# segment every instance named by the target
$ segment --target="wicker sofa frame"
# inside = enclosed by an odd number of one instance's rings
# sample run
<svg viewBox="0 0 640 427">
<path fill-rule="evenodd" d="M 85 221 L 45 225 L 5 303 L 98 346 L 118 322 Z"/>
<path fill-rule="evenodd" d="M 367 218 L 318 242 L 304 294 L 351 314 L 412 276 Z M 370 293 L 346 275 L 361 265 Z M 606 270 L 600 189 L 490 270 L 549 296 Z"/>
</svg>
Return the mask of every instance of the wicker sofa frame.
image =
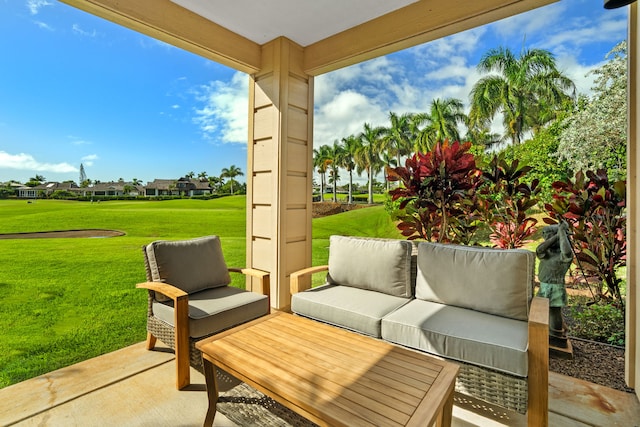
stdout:
<svg viewBox="0 0 640 427">
<path fill-rule="evenodd" d="M 529 338 L 528 357 L 528 376 L 524 378 L 457 360 L 446 359 L 460 366 L 456 384 L 456 392 L 523 414 L 527 414 L 529 426 L 548 426 L 548 366 L 549 362 L 548 345 L 548 300 L 544 298 L 533 297 L 529 308 L 528 331 Z M 329 265 L 322 265 L 308 268 L 292 273 L 290 277 L 291 295 L 311 289 L 311 275 L 322 272 L 327 273 L 329 269 Z M 417 245 L 413 245 L 411 268 L 411 279 L 415 285 Z"/>
</svg>

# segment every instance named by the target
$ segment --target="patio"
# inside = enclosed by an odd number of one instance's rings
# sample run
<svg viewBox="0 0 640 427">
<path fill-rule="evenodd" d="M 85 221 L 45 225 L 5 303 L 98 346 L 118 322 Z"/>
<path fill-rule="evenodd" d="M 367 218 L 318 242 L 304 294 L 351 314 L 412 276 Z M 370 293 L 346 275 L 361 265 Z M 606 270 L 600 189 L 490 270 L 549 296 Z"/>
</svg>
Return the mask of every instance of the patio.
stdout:
<svg viewBox="0 0 640 427">
<path fill-rule="evenodd" d="M 192 368 L 192 385 L 182 392 L 175 389 L 175 369 L 173 352 L 158 345 L 157 351 L 146 351 L 143 343 L 139 343 L 115 352 L 82 362 L 0 390 L 0 401 L 6 402 L 0 409 L 0 426 L 89 426 L 108 425 L 131 426 L 202 426 L 207 406 L 204 377 Z M 640 404 L 633 394 L 625 393 L 550 372 L 549 385 L 549 425 L 561 427 L 566 426 L 638 426 L 640 421 Z M 479 426 L 526 426 L 526 416 L 504 410 L 457 394 L 453 414 L 453 425 L 458 427 Z M 236 426 L 219 412 L 213 425 L 218 426 Z"/>
</svg>

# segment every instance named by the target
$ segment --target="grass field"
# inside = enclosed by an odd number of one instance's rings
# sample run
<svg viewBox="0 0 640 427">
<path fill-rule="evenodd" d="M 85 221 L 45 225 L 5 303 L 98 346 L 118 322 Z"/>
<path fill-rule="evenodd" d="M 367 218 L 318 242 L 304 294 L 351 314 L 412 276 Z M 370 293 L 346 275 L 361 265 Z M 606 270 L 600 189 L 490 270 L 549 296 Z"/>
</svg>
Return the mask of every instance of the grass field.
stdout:
<svg viewBox="0 0 640 427">
<path fill-rule="evenodd" d="M 212 234 L 220 235 L 228 266 L 245 266 L 245 196 L 232 196 L 213 200 L 119 201 L 96 203 L 48 200 L 41 200 L 31 203 L 20 200 L 0 200 L 0 233 L 28 232 L 94 228 L 125 231 L 126 236 L 111 238 L 69 238 L 0 240 L 0 290 L 2 297 L 0 308 L 0 388 L 144 340 L 145 336 L 146 292 L 134 288 L 135 284 L 145 280 L 144 265 L 141 246 L 157 239 L 180 239 Z M 313 266 L 327 262 L 329 235 L 336 234 L 382 237 L 399 237 L 382 205 L 313 220 Z M 239 277 L 233 284 L 244 286 Z"/>
</svg>

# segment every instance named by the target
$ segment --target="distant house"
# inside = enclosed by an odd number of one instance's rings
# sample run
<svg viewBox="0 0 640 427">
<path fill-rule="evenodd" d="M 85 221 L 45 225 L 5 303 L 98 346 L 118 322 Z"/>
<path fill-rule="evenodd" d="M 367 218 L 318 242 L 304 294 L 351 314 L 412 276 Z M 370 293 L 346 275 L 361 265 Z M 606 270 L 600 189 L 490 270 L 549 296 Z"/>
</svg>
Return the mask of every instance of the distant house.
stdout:
<svg viewBox="0 0 640 427">
<path fill-rule="evenodd" d="M 54 182 L 49 182 L 33 187 L 29 187 L 21 184 L 16 187 L 17 198 L 28 198 L 49 197 L 56 191 L 68 191 L 80 197 L 92 197 L 145 196 L 149 197 L 158 196 L 177 196 L 181 195 L 188 196 L 208 195 L 213 193 L 208 181 L 203 181 L 183 177 L 178 179 L 156 179 L 145 186 L 122 181 L 98 183 L 88 187 L 80 187 L 73 182 L 58 183 Z"/>
<path fill-rule="evenodd" d="M 132 196 L 136 196 L 144 194 L 144 186 L 134 184 L 130 182 L 119 181 L 117 182 L 96 183 L 93 186 L 81 188 L 79 190 L 80 195 L 86 197 L 96 197 L 119 196 L 123 196 L 127 195 Z"/>
<path fill-rule="evenodd" d="M 188 196 L 207 195 L 212 193 L 212 189 L 210 186 L 208 181 L 201 181 L 198 179 L 191 179 L 184 177 L 176 180 L 166 179 L 156 179 L 152 182 L 148 182 L 145 188 L 145 196 L 181 195 Z"/>
<path fill-rule="evenodd" d="M 51 195 L 57 191 L 65 191 L 74 192 L 79 188 L 76 183 L 72 182 L 66 182 L 62 183 L 54 182 L 46 182 L 48 183 L 41 184 L 34 187 L 30 187 L 24 186 L 17 189 L 17 194 L 18 198 L 28 198 L 47 197 Z"/>
</svg>

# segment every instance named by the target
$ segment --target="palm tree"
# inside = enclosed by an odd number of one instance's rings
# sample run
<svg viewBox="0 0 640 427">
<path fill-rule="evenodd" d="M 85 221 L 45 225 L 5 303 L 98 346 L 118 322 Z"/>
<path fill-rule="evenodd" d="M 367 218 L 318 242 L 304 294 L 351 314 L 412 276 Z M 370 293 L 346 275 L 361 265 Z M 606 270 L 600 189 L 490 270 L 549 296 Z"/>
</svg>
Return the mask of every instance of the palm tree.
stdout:
<svg viewBox="0 0 640 427">
<path fill-rule="evenodd" d="M 329 181 L 332 185 L 333 189 L 333 202 L 337 204 L 337 188 L 338 182 L 340 178 L 339 173 L 339 168 L 340 166 L 339 161 L 341 154 L 342 148 L 337 140 L 333 142 L 333 146 L 330 146 L 328 152 L 329 156 L 328 161 L 329 177 Z"/>
<path fill-rule="evenodd" d="M 353 203 L 353 195 L 352 191 L 353 183 L 353 172 L 356 168 L 355 159 L 354 161 L 355 153 L 360 143 L 359 139 L 353 135 L 350 136 L 341 140 L 342 144 L 342 148 L 340 151 L 337 161 L 340 167 L 344 168 L 349 173 L 348 196 L 347 202 L 350 204 Z"/>
<path fill-rule="evenodd" d="M 213 192 L 217 193 L 219 190 L 222 183 L 222 178 L 215 176 L 209 176 L 208 179 L 209 185 L 211 188 Z"/>
<path fill-rule="evenodd" d="M 415 154 L 419 152 L 424 153 L 430 150 L 428 134 L 422 126 L 428 121 L 428 117 L 426 113 L 418 113 L 412 115 L 409 121 L 408 128 L 410 141 L 413 141 L 411 148 Z"/>
<path fill-rule="evenodd" d="M 382 163 L 385 167 L 394 168 L 398 166 L 397 159 L 393 157 L 389 151 L 382 151 L 381 156 L 381 161 Z M 390 191 L 390 182 L 387 178 L 387 177 L 386 173 L 384 176 L 386 191 Z"/>
<path fill-rule="evenodd" d="M 221 177 L 225 177 L 230 179 L 230 186 L 231 194 L 234 194 L 233 186 L 234 180 L 235 177 L 244 175 L 240 168 L 234 165 L 232 165 L 228 168 L 223 168 L 221 172 Z"/>
<path fill-rule="evenodd" d="M 400 115 L 390 111 L 389 116 L 391 126 L 384 131 L 383 150 L 388 150 L 390 156 L 395 156 L 397 164 L 399 165 L 403 156 L 409 155 L 411 148 L 411 133 L 410 124 L 413 115 L 408 113 Z"/>
<path fill-rule="evenodd" d="M 198 173 L 198 178 L 200 182 L 206 182 L 208 177 L 208 175 L 206 171 L 205 171 Z"/>
<path fill-rule="evenodd" d="M 357 149 L 355 155 L 355 161 L 359 171 L 366 170 L 368 177 L 368 203 L 373 205 L 373 184 L 374 174 L 380 170 L 381 163 L 380 156 L 382 141 L 382 135 L 385 128 L 379 127 L 372 128 L 370 124 L 365 123 L 363 132 L 359 136 L 361 143 Z"/>
<path fill-rule="evenodd" d="M 191 171 L 186 174 L 185 175 L 186 178 L 191 179 L 195 176 L 195 173 L 192 171 Z"/>
<path fill-rule="evenodd" d="M 521 142 L 524 132 L 538 128 L 548 122 L 550 117 L 554 117 L 553 112 L 567 100 L 573 98 L 575 93 L 575 86 L 570 79 L 557 70 L 555 59 L 550 51 L 539 49 L 524 50 L 518 58 L 507 48 L 501 47 L 490 50 L 483 55 L 477 67 L 480 72 L 497 72 L 479 80 L 472 89 L 470 119 L 472 124 L 485 124 L 493 119 L 497 113 L 502 113 L 506 137 L 510 138 L 515 145 Z"/>
<path fill-rule="evenodd" d="M 441 99 L 437 98 L 431 101 L 429 114 L 425 117 L 429 123 L 427 130 L 429 136 L 428 140 L 430 144 L 430 149 L 438 141 L 442 142 L 447 139 L 454 141 L 460 140 L 458 125 L 466 123 L 466 117 L 463 111 L 463 104 L 461 100 L 453 98 L 449 98 Z"/>
<path fill-rule="evenodd" d="M 320 175 L 321 180 L 320 187 L 320 200 L 324 202 L 324 189 L 326 181 L 326 174 L 328 166 L 330 159 L 330 147 L 327 145 L 323 145 L 316 149 L 313 150 L 313 163 L 314 167 L 317 167 L 317 171 Z"/>
</svg>

